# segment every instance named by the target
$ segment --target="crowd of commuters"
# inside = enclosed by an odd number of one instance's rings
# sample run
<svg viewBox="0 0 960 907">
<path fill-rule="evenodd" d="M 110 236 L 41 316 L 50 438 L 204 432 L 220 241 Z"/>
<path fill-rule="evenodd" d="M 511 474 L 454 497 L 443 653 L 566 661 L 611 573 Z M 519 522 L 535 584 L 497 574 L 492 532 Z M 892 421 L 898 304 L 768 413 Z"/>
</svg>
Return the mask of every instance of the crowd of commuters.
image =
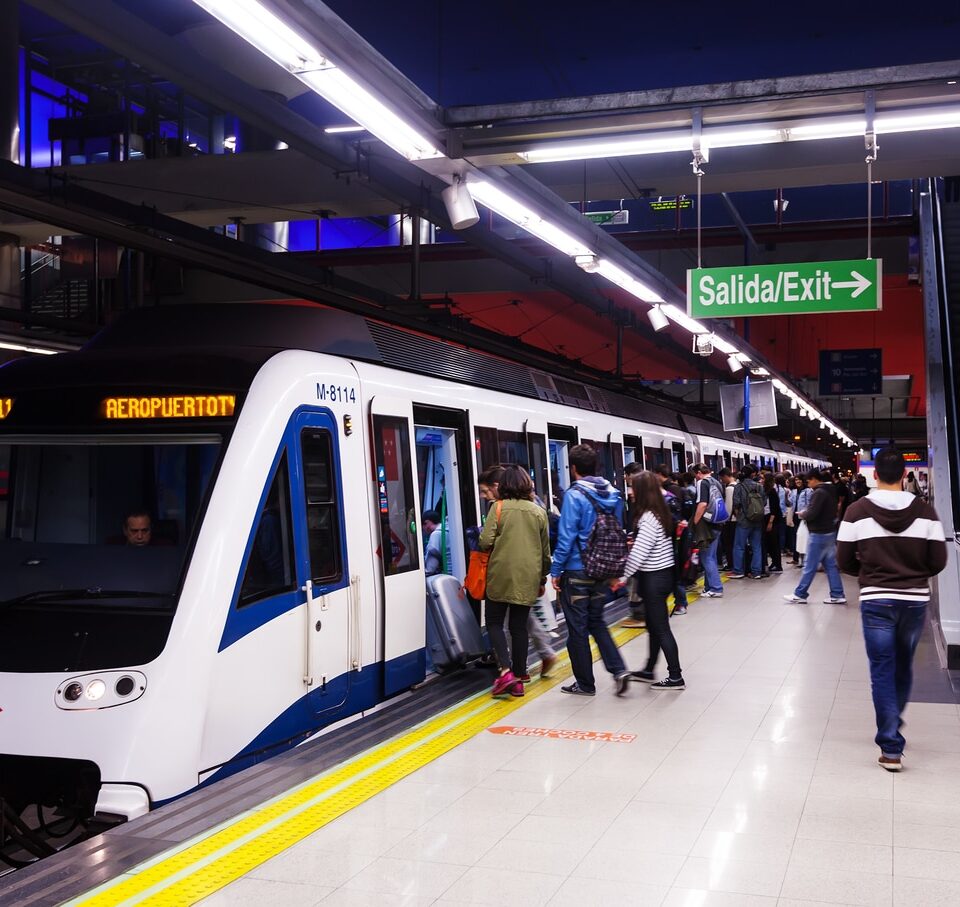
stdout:
<svg viewBox="0 0 960 907">
<path fill-rule="evenodd" d="M 544 504 L 523 467 L 495 465 L 483 471 L 479 481 L 481 497 L 492 503 L 479 538 L 479 550 L 489 552 L 485 621 L 497 670 L 493 696 L 522 696 L 529 677 L 526 659 L 531 638 L 545 677 L 556 664 L 551 632 L 533 615 L 538 602 L 554 614 L 546 590 L 549 581 L 565 620 L 572 681 L 560 688 L 566 695 L 596 696 L 591 637 L 618 696 L 624 696 L 634 680 L 658 690 L 684 690 L 679 648 L 669 617 L 687 612 L 687 590 L 703 571 L 703 599 L 723 598 L 722 568 L 731 580 L 761 579 L 783 572 L 785 556 L 801 571 L 793 593 L 782 596 L 789 604 L 806 604 L 818 572 L 824 573 L 828 589 L 825 604 L 846 605 L 840 570 L 859 577 L 863 628 L 870 667 L 882 768 L 899 771 L 903 749 L 902 713 L 909 697 L 912 659 L 924 622 L 929 578 L 944 568 L 946 553 L 942 527 L 896 450 L 887 448 L 876 455 L 876 489 L 870 491 L 862 475 L 847 479 L 834 470 L 813 470 L 800 477 L 746 464 L 737 472 L 725 467 L 715 476 L 710 465 L 700 462 L 679 475 L 660 465 L 650 472 L 633 463 L 624 470 L 626 497 L 599 473 L 597 453 L 585 444 L 569 450 L 570 482 L 557 507 Z M 630 671 L 611 635 L 605 616 L 606 604 L 623 593 L 629 597 L 631 613 L 621 626 L 647 629 L 648 658 L 641 669 Z M 658 680 L 655 672 L 662 653 L 667 675 Z M 481 602 L 472 602 L 479 621 Z"/>
</svg>

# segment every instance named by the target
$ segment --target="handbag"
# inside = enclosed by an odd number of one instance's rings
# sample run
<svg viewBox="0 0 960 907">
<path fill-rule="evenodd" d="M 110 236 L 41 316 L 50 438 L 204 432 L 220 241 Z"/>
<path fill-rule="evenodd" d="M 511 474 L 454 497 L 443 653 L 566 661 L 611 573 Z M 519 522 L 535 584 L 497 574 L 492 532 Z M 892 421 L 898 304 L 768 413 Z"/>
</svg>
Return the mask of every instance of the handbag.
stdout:
<svg viewBox="0 0 960 907">
<path fill-rule="evenodd" d="M 796 547 L 796 554 L 805 555 L 807 551 L 809 538 L 809 531 L 805 519 L 800 525 L 797 532 Z"/>
<path fill-rule="evenodd" d="M 544 631 L 550 632 L 557 629 L 558 624 L 554 607 L 553 602 L 547 592 L 546 592 L 538 598 L 532 607 L 532 612 L 535 619 Z"/>
<path fill-rule="evenodd" d="M 485 599 L 488 564 L 492 549 L 488 551 L 475 550 L 470 552 L 467 572 L 463 584 L 464 590 L 475 600 Z M 498 500 L 495 508 L 498 527 L 502 508 L 502 501 Z"/>
</svg>

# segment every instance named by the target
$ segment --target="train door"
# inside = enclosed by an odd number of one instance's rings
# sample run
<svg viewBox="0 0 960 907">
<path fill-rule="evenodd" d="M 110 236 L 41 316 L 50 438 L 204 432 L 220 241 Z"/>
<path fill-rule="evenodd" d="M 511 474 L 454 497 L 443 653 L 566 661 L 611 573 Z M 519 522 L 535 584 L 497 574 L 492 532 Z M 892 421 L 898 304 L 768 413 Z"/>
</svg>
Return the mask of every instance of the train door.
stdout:
<svg viewBox="0 0 960 907">
<path fill-rule="evenodd" d="M 294 419 L 295 438 L 291 496 L 294 507 L 294 534 L 298 571 L 306 597 L 304 682 L 310 691 L 310 700 L 314 713 L 321 714 L 336 709 L 347 701 L 354 672 L 361 670 L 359 578 L 351 578 L 343 506 L 342 471 L 339 453 L 340 445 L 336 424 L 330 414 L 324 411 L 301 411 Z"/>
<path fill-rule="evenodd" d="M 439 531 L 437 553 L 440 559 L 440 572 L 464 578 L 467 564 L 466 529 L 477 525 L 476 493 L 470 468 L 470 437 L 466 411 L 414 405 L 415 438 L 417 473 L 422 520 L 423 514 L 434 511 L 438 519 Z M 430 554 L 425 550 L 425 567 L 431 568 Z"/>
<path fill-rule="evenodd" d="M 373 443 L 373 463 L 379 524 L 378 556 L 380 560 L 381 606 L 379 621 L 381 633 L 384 696 L 405 690 L 425 677 L 425 627 L 423 617 L 423 580 L 420 570 L 420 514 L 413 477 L 413 464 L 415 460 L 412 403 L 377 395 L 370 402 L 370 420 Z"/>
</svg>

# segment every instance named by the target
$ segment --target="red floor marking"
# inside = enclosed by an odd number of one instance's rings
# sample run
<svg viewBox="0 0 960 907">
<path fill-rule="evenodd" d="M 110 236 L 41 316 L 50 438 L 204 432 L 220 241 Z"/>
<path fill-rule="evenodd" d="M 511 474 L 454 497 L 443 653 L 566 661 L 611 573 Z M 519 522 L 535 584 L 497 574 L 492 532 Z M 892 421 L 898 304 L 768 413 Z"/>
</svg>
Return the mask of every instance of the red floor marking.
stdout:
<svg viewBox="0 0 960 907">
<path fill-rule="evenodd" d="M 583 731 L 568 729 L 542 728 L 515 726 L 495 726 L 487 729 L 491 733 L 509 736 L 532 737 L 599 742 L 630 743 L 636 739 L 636 735 L 610 732 Z"/>
</svg>

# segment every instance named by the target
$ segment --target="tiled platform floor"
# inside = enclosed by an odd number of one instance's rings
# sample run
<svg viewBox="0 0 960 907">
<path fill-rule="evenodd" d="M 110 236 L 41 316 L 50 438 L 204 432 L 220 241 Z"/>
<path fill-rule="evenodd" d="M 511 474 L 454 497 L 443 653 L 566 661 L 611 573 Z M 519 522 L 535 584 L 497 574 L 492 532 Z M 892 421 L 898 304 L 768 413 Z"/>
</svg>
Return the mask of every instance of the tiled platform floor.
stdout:
<svg viewBox="0 0 960 907">
<path fill-rule="evenodd" d="M 510 716 L 510 724 L 636 734 L 633 743 L 603 743 L 481 734 L 211 897 L 203 904 L 303 907 L 310 905 L 669 905 L 673 907 L 797 907 L 818 904 L 929 906 L 960 904 L 960 712 L 953 702 L 915 702 L 906 713 L 907 770 L 895 777 L 877 767 L 868 677 L 853 583 L 848 581 L 849 606 L 822 605 L 826 582 L 818 577 L 809 606 L 784 604 L 799 571 L 789 569 L 784 576 L 763 581 L 728 581 L 725 599 L 695 602 L 686 616 L 672 619 L 689 688 L 683 693 L 656 693 L 638 683 L 620 700 L 603 678 L 596 699 L 574 698 L 554 689 Z M 624 647 L 629 665 L 640 666 L 648 643 L 644 635 Z M 943 678 L 924 677 L 919 686 L 939 690 Z M 923 673 L 938 671 L 928 658 Z"/>
</svg>

